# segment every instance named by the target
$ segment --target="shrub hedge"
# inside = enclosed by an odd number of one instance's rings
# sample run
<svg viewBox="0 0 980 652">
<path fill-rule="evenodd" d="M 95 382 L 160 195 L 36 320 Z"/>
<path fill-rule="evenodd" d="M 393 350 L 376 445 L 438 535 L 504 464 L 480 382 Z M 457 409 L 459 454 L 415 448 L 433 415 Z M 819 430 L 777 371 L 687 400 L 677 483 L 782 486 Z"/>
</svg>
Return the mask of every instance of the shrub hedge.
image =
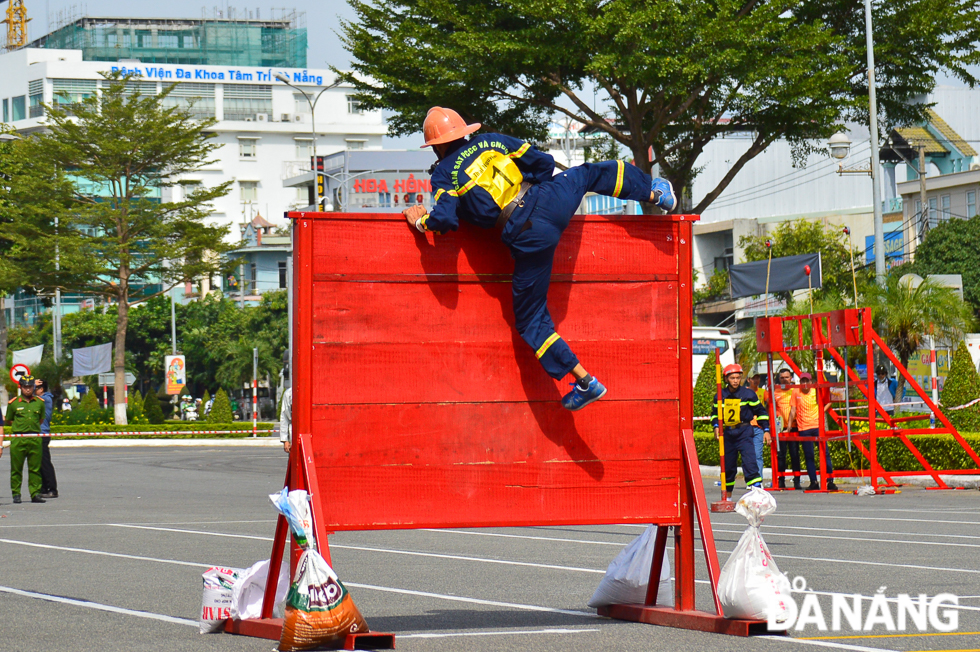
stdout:
<svg viewBox="0 0 980 652">
<path fill-rule="evenodd" d="M 157 439 L 176 438 L 244 438 L 250 436 L 251 423 L 235 423 L 215 424 L 203 422 L 175 422 L 157 425 L 121 426 L 109 425 L 52 427 L 52 434 L 63 433 L 84 433 L 129 432 L 135 433 L 146 432 L 169 431 L 167 435 L 136 436 L 132 437 Z M 187 431 L 198 431 L 196 430 L 222 431 L 246 430 L 246 433 L 187 434 Z M 257 430 L 272 430 L 275 424 L 267 422 L 261 422 L 257 424 Z M 263 437 L 271 436 L 271 433 L 259 433 Z M 124 434 L 117 438 L 127 438 Z"/>
<path fill-rule="evenodd" d="M 927 461 L 936 469 L 973 469 L 977 466 L 952 436 L 943 434 L 910 436 L 909 438 Z M 924 469 L 909 449 L 898 438 L 882 438 L 877 441 L 878 460 L 885 471 L 916 471 Z M 848 453 L 845 441 L 833 441 L 828 446 L 835 469 L 851 468 L 855 470 L 868 468 L 867 460 L 855 447 Z M 694 432 L 694 436 L 699 462 L 704 465 L 719 465 L 718 445 L 712 434 Z M 980 433 L 960 433 L 976 453 L 980 454 Z M 771 458 L 770 448 L 767 444 L 764 448 L 765 465 L 768 469 Z M 805 461 L 801 450 L 801 466 L 806 469 Z M 976 473 L 980 476 L 980 468 Z"/>
</svg>

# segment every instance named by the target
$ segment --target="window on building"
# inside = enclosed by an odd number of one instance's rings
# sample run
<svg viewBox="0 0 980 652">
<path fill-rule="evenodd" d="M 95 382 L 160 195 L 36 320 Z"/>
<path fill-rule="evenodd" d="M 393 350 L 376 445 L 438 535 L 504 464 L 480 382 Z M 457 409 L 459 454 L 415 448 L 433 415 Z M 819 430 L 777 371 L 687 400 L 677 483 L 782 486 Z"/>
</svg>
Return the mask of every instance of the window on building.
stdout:
<svg viewBox="0 0 980 652">
<path fill-rule="evenodd" d="M 364 149 L 365 145 L 365 140 L 359 139 L 346 139 L 346 146 L 348 150 L 360 150 Z"/>
<path fill-rule="evenodd" d="M 224 120 L 253 121 L 257 120 L 260 114 L 267 116 L 272 114 L 272 85 L 224 84 Z"/>
<path fill-rule="evenodd" d="M 113 32 L 103 32 L 104 38 L 104 43 L 105 47 L 113 48 L 118 46 L 118 37 L 117 33 Z"/>
<path fill-rule="evenodd" d="M 976 191 L 968 191 L 966 194 L 967 209 L 967 213 L 966 217 L 971 218 L 977 215 Z"/>
<path fill-rule="evenodd" d="M 157 94 L 157 82 L 139 81 L 128 81 L 125 86 L 123 92 L 123 96 L 132 96 L 138 93 L 143 97 Z"/>
<path fill-rule="evenodd" d="M 177 49 L 179 46 L 179 35 L 175 32 L 158 32 L 157 43 L 156 47 L 168 49 Z"/>
<path fill-rule="evenodd" d="M 10 122 L 9 105 L 9 99 L 2 99 L 2 121 L 5 123 Z"/>
<path fill-rule="evenodd" d="M 257 294 L 257 268 L 256 263 L 251 263 L 250 266 L 249 283 L 252 294 Z"/>
<path fill-rule="evenodd" d="M 287 289 L 287 263 L 284 261 L 279 261 L 278 264 L 279 286 L 280 289 Z"/>
<path fill-rule="evenodd" d="M 311 112 L 310 104 L 306 96 L 300 93 L 294 93 L 294 113 L 298 115 L 303 114 L 309 115 Z"/>
<path fill-rule="evenodd" d="M 948 221 L 950 218 L 950 208 L 951 204 L 950 199 L 950 195 L 942 195 L 940 199 L 941 211 L 941 219 L 944 221 Z"/>
<path fill-rule="evenodd" d="M 177 107 L 187 112 L 193 120 L 202 120 L 216 117 L 215 89 L 213 84 L 183 82 L 176 85 L 171 93 L 163 101 L 164 107 Z"/>
<path fill-rule="evenodd" d="M 136 30 L 137 47 L 142 48 L 148 48 L 152 47 L 152 32 L 148 30 Z"/>
<path fill-rule="evenodd" d="M 27 114 L 26 107 L 26 96 L 19 96 L 11 99 L 12 115 L 12 121 L 17 121 L 26 119 Z"/>
<path fill-rule="evenodd" d="M 44 84 L 43 79 L 29 81 L 29 116 L 33 118 L 42 116 L 44 112 L 42 104 L 43 102 L 43 94 Z"/>
<path fill-rule="evenodd" d="M 310 161 L 313 155 L 313 143 L 312 139 L 300 138 L 295 138 L 295 154 L 297 160 L 306 161 Z"/>
<path fill-rule="evenodd" d="M 937 198 L 933 197 L 928 199 L 929 207 L 928 211 L 929 227 L 934 228 L 938 223 L 938 202 Z"/>
<path fill-rule="evenodd" d="M 296 187 L 296 203 L 304 205 L 308 205 L 310 202 L 310 187 Z"/>
<path fill-rule="evenodd" d="M 350 114 L 363 114 L 364 112 L 362 108 L 361 103 L 348 94 L 347 98 L 348 112 Z"/>
<path fill-rule="evenodd" d="M 53 87 L 53 102 L 66 110 L 69 115 L 73 115 L 72 106 L 96 94 L 97 81 L 93 80 L 55 79 L 52 81 Z"/>
<path fill-rule="evenodd" d="M 257 192 L 258 182 L 252 181 L 239 181 L 240 189 L 240 200 L 243 202 L 257 202 Z"/>
<path fill-rule="evenodd" d="M 247 159 L 255 159 L 257 155 L 257 138 L 247 138 L 239 137 L 239 142 L 240 158 Z"/>
</svg>

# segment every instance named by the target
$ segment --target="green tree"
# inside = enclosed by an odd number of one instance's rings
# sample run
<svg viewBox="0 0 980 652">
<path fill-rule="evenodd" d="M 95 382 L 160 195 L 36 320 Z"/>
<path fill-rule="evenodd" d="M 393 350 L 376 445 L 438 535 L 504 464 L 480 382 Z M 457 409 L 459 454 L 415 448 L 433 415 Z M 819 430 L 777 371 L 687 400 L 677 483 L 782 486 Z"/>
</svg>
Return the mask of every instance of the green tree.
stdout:
<svg viewBox="0 0 980 652">
<path fill-rule="evenodd" d="M 150 424 L 163 424 L 166 420 L 156 392 L 151 390 L 146 396 L 144 400 L 144 416 Z"/>
<path fill-rule="evenodd" d="M 708 279 L 707 283 L 699 288 L 694 290 L 693 297 L 693 304 L 697 305 L 730 297 L 729 271 L 721 269 L 716 269 Z"/>
<path fill-rule="evenodd" d="M 693 412 L 695 417 L 712 417 L 715 413 L 715 403 L 717 399 L 717 389 L 716 366 L 714 356 L 709 354 L 706 358 L 697 378 L 694 390 L 694 401 Z M 712 431 L 710 421 L 695 421 L 695 429 L 705 431 Z"/>
<path fill-rule="evenodd" d="M 961 341 L 953 354 L 951 367 L 940 396 L 940 400 L 945 414 L 960 432 L 980 432 L 980 404 L 951 412 L 947 408 L 963 405 L 980 397 L 980 377 L 965 342 Z"/>
<path fill-rule="evenodd" d="M 163 292 L 177 282 L 220 272 L 219 255 L 231 249 L 223 240 L 229 229 L 203 223 L 211 211 L 209 203 L 227 193 L 231 181 L 212 187 L 199 186 L 180 201 L 163 201 L 163 191 L 184 175 L 200 169 L 218 146 L 210 130 L 216 120 L 196 121 L 186 108 L 164 106 L 166 98 L 176 85 L 167 86 L 161 94 L 142 95 L 125 76 L 115 73 L 106 76 L 101 92 L 72 105 L 56 104 L 45 106 L 47 131 L 31 137 L 30 149 L 37 159 L 53 169 L 70 170 L 70 210 L 61 214 L 60 230 L 49 224 L 31 222 L 15 213 L 13 222 L 19 233 L 0 224 L 0 229 L 32 244 L 17 261 L 22 270 L 36 268 L 27 279 L 33 286 L 50 287 L 58 285 L 67 290 L 100 297 L 117 304 L 114 343 L 115 384 L 122 387 L 125 368 L 126 341 L 131 303 Z M 126 424 L 126 410 L 120 394 L 115 401 L 116 423 Z M 50 272 L 50 252 L 60 245 L 60 273 Z"/>
<path fill-rule="evenodd" d="M 799 161 L 814 150 L 813 139 L 826 139 L 848 119 L 867 124 L 867 74 L 863 11 L 854 0 L 800 0 L 720 3 L 713 0 L 595 0 L 539 2 L 445 2 L 441 0 L 348 0 L 358 17 L 341 23 L 341 39 L 352 55 L 352 71 L 342 77 L 358 89 L 358 98 L 369 108 L 395 111 L 388 124 L 391 136 L 419 132 L 427 110 L 434 105 L 452 106 L 467 119 L 518 137 L 544 142 L 548 123 L 556 113 L 583 123 L 625 145 L 639 168 L 648 173 L 654 162 L 681 193 L 697 173 L 699 159 L 710 141 L 733 133 L 748 134 L 745 151 L 732 162 L 728 172 L 691 210 L 702 213 L 748 162 L 779 138 L 789 140 Z M 889 122 L 906 124 L 922 116 L 926 106 L 907 101 L 932 89 L 937 70 L 974 84 L 977 80 L 967 66 L 979 62 L 980 16 L 974 0 L 895 0 L 874 3 L 878 106 Z M 593 88 L 608 100 L 597 106 Z"/>
<path fill-rule="evenodd" d="M 129 393 L 127 408 L 127 419 L 130 424 L 146 423 L 146 419 L 144 411 L 144 402 L 141 394 L 138 389 L 131 389 Z"/>
<path fill-rule="evenodd" d="M 765 245 L 767 239 L 772 242 L 772 258 L 806 254 L 821 253 L 823 289 L 814 289 L 813 296 L 815 302 L 826 298 L 835 302 L 841 301 L 852 306 L 854 294 L 851 263 L 851 255 L 848 250 L 848 238 L 841 228 L 827 225 L 814 221 L 797 220 L 782 222 L 775 230 L 765 235 L 740 237 L 739 245 L 744 250 L 745 262 L 768 260 L 769 252 Z M 869 280 L 868 271 L 862 270 L 856 274 L 859 288 Z M 861 250 L 854 250 L 854 266 L 860 266 Z M 777 295 L 792 304 L 792 293 L 784 292 Z"/>
<path fill-rule="evenodd" d="M 78 410 L 83 413 L 90 413 L 100 409 L 99 399 L 97 398 L 96 393 L 92 391 L 88 391 L 83 396 L 78 406 Z"/>
<path fill-rule="evenodd" d="M 266 375 L 276 379 L 281 366 L 281 359 L 272 354 L 272 347 L 264 339 L 250 339 L 241 335 L 237 340 L 226 343 L 221 352 L 223 359 L 216 372 L 216 378 L 223 387 L 232 387 L 239 390 L 246 384 L 251 382 L 253 375 L 253 348 L 258 348 L 258 373 L 260 378 Z"/>
<path fill-rule="evenodd" d="M 930 230 L 923 241 L 916 249 L 914 262 L 910 270 L 924 277 L 930 274 L 962 274 L 964 298 L 972 305 L 974 311 L 980 311 L 980 267 L 977 263 L 977 243 L 980 243 L 980 215 L 966 220 L 956 219 L 943 221 L 935 228 Z"/>
<path fill-rule="evenodd" d="M 907 369 L 910 357 L 926 345 L 930 330 L 938 340 L 959 341 L 974 324 L 974 318 L 970 307 L 950 288 L 942 286 L 928 278 L 917 285 L 901 278 L 898 274 L 890 274 L 884 286 L 870 285 L 866 287 L 866 303 L 872 307 L 875 328 Z M 904 394 L 905 378 L 899 375 L 897 391 L 899 397 Z"/>
<path fill-rule="evenodd" d="M 215 396 L 215 401 L 207 420 L 210 423 L 220 423 L 225 424 L 234 422 L 231 406 L 228 396 L 224 389 L 219 389 Z"/>
</svg>

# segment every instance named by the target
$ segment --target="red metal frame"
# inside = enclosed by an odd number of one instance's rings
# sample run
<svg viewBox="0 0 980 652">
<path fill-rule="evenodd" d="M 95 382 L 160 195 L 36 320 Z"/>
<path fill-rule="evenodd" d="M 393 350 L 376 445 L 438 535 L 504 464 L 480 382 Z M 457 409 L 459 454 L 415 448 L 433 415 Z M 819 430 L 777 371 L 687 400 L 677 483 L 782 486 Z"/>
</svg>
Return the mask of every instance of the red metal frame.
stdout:
<svg viewBox="0 0 980 652">
<path fill-rule="evenodd" d="M 512 327 L 507 283 L 512 263 L 494 235 L 466 226 L 435 240 L 407 229 L 400 214 L 289 213 L 294 222 L 293 446 L 285 486 L 310 490 L 314 524 L 321 553 L 329 560 L 328 530 L 620 523 L 654 523 L 659 526 L 646 605 L 616 605 L 599 612 L 621 619 L 744 635 L 755 622 L 724 620 L 717 595 L 719 566 L 693 439 L 691 243 L 693 216 L 575 216 L 556 255 L 551 297 L 562 294 L 571 304 L 597 296 L 608 302 L 554 315 L 564 336 L 579 334 L 573 348 L 588 347 L 576 313 L 592 313 L 588 334 L 616 356 L 616 337 L 604 342 L 604 307 L 647 311 L 639 324 L 618 316 L 616 326 L 633 337 L 628 343 L 635 355 L 659 356 L 657 365 L 624 356 L 605 365 L 617 393 L 574 416 L 558 407 L 559 387 L 546 378 Z M 360 355 L 357 365 L 368 365 L 380 348 L 395 366 L 407 356 L 421 366 L 435 390 L 389 378 L 388 385 L 362 391 L 357 386 L 341 401 L 329 395 L 324 359 L 343 366 L 347 356 Z M 669 526 L 674 528 L 676 595 L 673 609 L 656 607 L 656 590 Z M 695 610 L 695 518 L 700 528 L 715 607 L 713 615 Z M 238 633 L 274 632 L 272 591 L 266 592 L 262 620 L 234 624 Z M 443 489 L 438 513 L 427 509 L 425 491 L 442 487 L 465 488 L 470 494 L 455 501 Z M 456 339 L 426 344 L 419 324 L 437 320 Z M 494 374 L 496 396 L 475 395 L 466 374 Z M 289 529 L 279 518 L 269 567 L 279 569 Z M 449 369 L 460 377 L 450 397 L 440 384 L 441 366 L 471 364 L 478 359 L 481 366 Z M 440 431 L 464 418 L 472 425 L 464 439 Z M 451 347 L 450 357 L 419 361 L 418 352 L 440 347 Z M 656 378 L 638 375 L 633 386 L 621 379 L 656 365 Z M 413 342 L 400 341 L 405 323 L 416 328 Z M 413 489 L 404 483 L 405 468 L 420 479 Z M 500 300 L 502 311 L 487 310 L 487 297 Z M 348 509 L 343 492 L 356 496 L 357 510 Z M 647 305 L 629 298 L 641 290 Z M 474 305 L 485 325 L 472 320 Z M 416 430 L 421 422 L 427 426 L 424 439 Z M 523 419 L 515 430 L 506 420 Z M 643 414 L 663 416 L 643 422 Z"/>
<path fill-rule="evenodd" d="M 930 476 L 940 489 L 950 489 L 940 475 L 976 474 L 976 469 L 935 470 L 910 439 L 908 435 L 952 435 L 980 469 L 980 458 L 901 363 L 880 336 L 874 331 L 870 309 L 851 309 L 808 315 L 758 318 L 756 324 L 765 334 L 757 338 L 758 351 L 767 353 L 770 379 L 773 371 L 772 354 L 776 353 L 798 375 L 801 370 L 790 354 L 797 351 L 815 351 L 816 382 L 812 384 L 821 408 L 830 400 L 830 389 L 845 387 L 843 382 L 828 382 L 823 375 L 823 357 L 825 350 L 838 366 L 847 373 L 850 386 L 856 387 L 868 405 L 869 417 L 851 416 L 849 421 L 868 424 L 868 432 L 851 432 L 851 441 L 868 462 L 870 482 L 879 492 L 879 478 L 885 487 L 897 487 L 894 476 Z M 877 401 L 873 381 L 876 349 L 886 356 L 941 424 L 935 428 L 902 428 L 901 424 L 924 417 L 891 417 Z M 794 435 L 778 434 L 778 441 L 813 441 L 820 446 L 820 491 L 827 491 L 826 442 L 844 439 L 847 417 L 830 408 L 829 415 L 841 430 L 828 432 L 823 409 L 819 412 L 819 437 L 804 438 Z M 878 462 L 877 445 L 880 438 L 899 438 L 922 466 L 923 470 L 885 471 Z M 862 380 L 854 370 L 846 365 L 839 346 L 863 347 L 868 372 Z M 779 473 L 776 448 L 774 444 L 772 459 L 773 478 L 772 489 L 778 490 L 779 481 L 796 475 L 792 472 Z M 863 477 L 864 473 L 850 469 L 834 469 L 834 477 Z M 788 330 L 796 335 L 788 343 L 777 336 Z M 769 400 L 770 422 L 775 423 L 775 401 Z M 806 325 L 811 335 L 812 344 L 803 344 Z"/>
</svg>

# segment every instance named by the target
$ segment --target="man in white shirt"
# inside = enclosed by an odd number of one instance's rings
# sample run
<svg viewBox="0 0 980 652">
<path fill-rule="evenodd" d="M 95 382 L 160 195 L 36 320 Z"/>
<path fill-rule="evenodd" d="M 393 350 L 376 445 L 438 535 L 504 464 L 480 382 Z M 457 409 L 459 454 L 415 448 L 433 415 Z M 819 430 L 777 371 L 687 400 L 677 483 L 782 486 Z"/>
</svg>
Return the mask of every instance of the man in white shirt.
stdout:
<svg viewBox="0 0 980 652">
<path fill-rule="evenodd" d="M 280 440 L 283 444 L 283 448 L 285 452 L 289 453 L 291 446 L 291 420 L 292 398 L 292 390 L 291 387 L 285 390 L 282 397 L 280 421 Z"/>
</svg>

